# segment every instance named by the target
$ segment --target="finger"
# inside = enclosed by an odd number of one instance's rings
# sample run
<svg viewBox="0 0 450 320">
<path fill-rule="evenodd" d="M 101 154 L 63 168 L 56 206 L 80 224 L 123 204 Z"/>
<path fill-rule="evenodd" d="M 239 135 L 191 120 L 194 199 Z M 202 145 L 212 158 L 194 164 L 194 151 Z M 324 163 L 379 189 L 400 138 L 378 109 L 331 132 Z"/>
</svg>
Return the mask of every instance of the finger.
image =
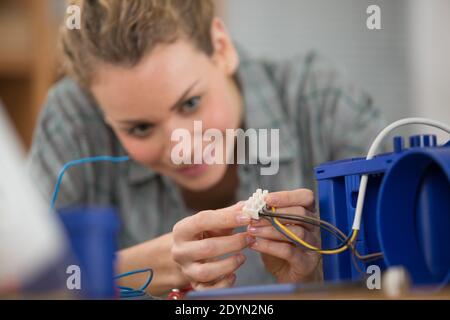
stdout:
<svg viewBox="0 0 450 320">
<path fill-rule="evenodd" d="M 176 245 L 172 248 L 172 253 L 173 259 L 179 263 L 204 260 L 222 256 L 226 254 L 236 252 L 242 250 L 250 244 L 254 242 L 254 238 L 250 236 L 245 232 L 231 235 L 231 236 L 208 238 L 201 240 L 184 242 Z"/>
<path fill-rule="evenodd" d="M 195 263 L 191 264 L 187 267 L 182 269 L 183 273 L 191 279 L 196 282 L 206 283 L 214 281 L 227 275 L 232 273 L 238 269 L 245 261 L 245 256 L 241 253 L 224 259 L 211 262 L 201 263 Z"/>
<path fill-rule="evenodd" d="M 313 232 L 304 231 L 296 230 L 295 234 L 309 244 L 317 248 L 321 247 L 320 246 L 320 235 Z M 252 249 L 256 249 L 262 241 L 262 248 L 265 249 L 268 245 L 270 248 L 275 247 L 274 250 L 278 249 L 276 244 L 277 240 L 264 239 L 264 238 L 255 235 L 255 241 L 248 246 Z M 284 241 L 277 241 L 282 244 L 286 243 L 292 246 L 296 253 L 315 253 L 307 249 L 300 244 L 296 244 L 292 242 L 288 242 Z M 266 253 L 271 254 L 278 257 L 278 254 L 273 254 L 269 252 L 263 252 Z M 292 231 L 294 231 L 292 226 L 288 228 Z M 280 233 L 285 239 L 289 239 L 281 233 Z M 278 232 L 275 228 L 274 230 Z M 283 249 L 286 250 L 286 247 Z"/>
<path fill-rule="evenodd" d="M 205 232 L 204 231 L 204 236 L 203 238 L 213 237 L 226 236 L 233 234 L 234 228 L 229 228 L 231 229 L 212 230 Z"/>
<path fill-rule="evenodd" d="M 184 240 L 191 240 L 195 239 L 197 235 L 206 231 L 234 228 L 247 225 L 251 220 L 249 216 L 242 213 L 243 202 L 239 202 L 231 207 L 215 210 L 210 210 L 202 211 L 194 215 L 180 221 L 174 226 L 173 231 L 174 241 Z"/>
<path fill-rule="evenodd" d="M 298 236 L 298 237 L 314 247 L 319 248 L 320 246 L 320 232 L 316 229 L 312 231 L 306 229 L 300 226 L 290 225 L 285 225 L 289 230 Z M 281 232 L 276 229 L 272 226 L 274 230 L 282 235 L 284 239 L 290 239 L 284 235 L 285 234 Z M 298 248 L 304 250 L 308 251 L 304 246 L 300 244 L 296 244 Z"/>
<path fill-rule="evenodd" d="M 202 290 L 213 289 L 217 289 L 230 287 L 235 284 L 236 279 L 236 275 L 235 274 L 231 274 L 216 282 L 211 284 L 205 283 L 195 283 L 192 285 L 194 289 L 199 291 Z"/>
<path fill-rule="evenodd" d="M 306 208 L 311 211 L 315 211 L 314 193 L 308 189 L 298 189 L 290 191 L 283 191 L 270 193 L 264 198 L 268 206 L 279 207 L 284 207 L 301 206 Z"/>
<path fill-rule="evenodd" d="M 285 242 L 275 241 L 259 238 L 249 247 L 252 249 L 261 253 L 270 255 L 290 262 L 294 261 L 297 257 L 301 251 L 292 244 Z"/>
<path fill-rule="evenodd" d="M 258 238 L 264 238 L 270 240 L 278 241 L 291 242 L 287 237 L 272 226 L 266 226 L 264 227 L 249 227 L 248 230 L 249 234 Z M 304 240 L 306 231 L 303 227 L 290 225 L 288 229 L 299 237 Z"/>
</svg>

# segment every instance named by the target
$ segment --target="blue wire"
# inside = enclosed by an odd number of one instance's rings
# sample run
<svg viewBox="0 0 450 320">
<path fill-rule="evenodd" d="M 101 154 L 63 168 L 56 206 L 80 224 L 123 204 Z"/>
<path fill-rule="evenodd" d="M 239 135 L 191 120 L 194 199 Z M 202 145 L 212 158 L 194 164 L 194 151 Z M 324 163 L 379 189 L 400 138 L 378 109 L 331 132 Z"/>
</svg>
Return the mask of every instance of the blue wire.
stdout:
<svg viewBox="0 0 450 320">
<path fill-rule="evenodd" d="M 110 156 L 98 156 L 94 157 L 88 157 L 75 160 L 66 163 L 60 171 L 58 177 L 52 197 L 50 206 L 53 211 L 54 209 L 60 189 L 62 182 L 63 177 L 66 171 L 70 168 L 77 165 L 89 163 L 100 162 L 111 162 L 116 163 L 125 162 L 131 159 L 127 156 L 122 156 L 118 157 Z M 115 276 L 115 280 L 121 278 L 140 273 L 151 272 L 145 283 L 140 289 L 135 289 L 123 286 L 117 286 L 120 290 L 120 297 L 125 298 L 136 297 L 145 295 L 145 291 L 148 286 L 151 282 L 153 278 L 153 270 L 149 268 L 145 269 L 141 269 L 132 271 Z"/>
<path fill-rule="evenodd" d="M 55 187 L 52 197 L 50 207 L 53 211 L 55 206 L 60 189 L 63 177 L 66 171 L 70 168 L 77 165 L 81 164 L 98 162 L 102 162 L 106 161 L 116 163 L 128 161 L 130 158 L 127 156 L 116 157 L 110 156 L 97 156 L 95 157 L 89 157 L 71 161 L 65 164 L 60 171 Z"/>
<path fill-rule="evenodd" d="M 141 269 L 128 272 L 121 274 L 116 276 L 115 279 L 117 279 L 121 278 L 140 273 L 148 272 L 150 273 L 145 283 L 142 287 L 138 289 L 134 289 L 129 287 L 121 286 L 117 286 L 120 290 L 120 298 L 124 298 L 137 297 L 142 296 L 146 294 L 145 290 L 151 282 L 153 278 L 153 274 L 154 274 L 153 270 L 149 268 L 145 268 L 147 269 Z"/>
</svg>

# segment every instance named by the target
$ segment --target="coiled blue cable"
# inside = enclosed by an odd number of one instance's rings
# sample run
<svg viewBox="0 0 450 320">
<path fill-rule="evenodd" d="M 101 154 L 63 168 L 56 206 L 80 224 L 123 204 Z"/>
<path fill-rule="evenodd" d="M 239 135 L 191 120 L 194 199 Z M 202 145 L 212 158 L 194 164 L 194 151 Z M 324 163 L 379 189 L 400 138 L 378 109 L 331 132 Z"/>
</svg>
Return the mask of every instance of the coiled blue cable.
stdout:
<svg viewBox="0 0 450 320">
<path fill-rule="evenodd" d="M 129 298 L 143 296 L 146 294 L 145 290 L 151 282 L 153 278 L 153 274 L 154 274 L 153 270 L 149 268 L 145 268 L 147 269 L 141 269 L 128 272 L 121 274 L 116 276 L 115 279 L 119 279 L 125 277 L 141 273 L 149 272 L 149 275 L 145 283 L 142 287 L 138 289 L 134 289 L 129 287 L 123 286 L 117 286 L 120 290 L 120 298 Z"/>
</svg>

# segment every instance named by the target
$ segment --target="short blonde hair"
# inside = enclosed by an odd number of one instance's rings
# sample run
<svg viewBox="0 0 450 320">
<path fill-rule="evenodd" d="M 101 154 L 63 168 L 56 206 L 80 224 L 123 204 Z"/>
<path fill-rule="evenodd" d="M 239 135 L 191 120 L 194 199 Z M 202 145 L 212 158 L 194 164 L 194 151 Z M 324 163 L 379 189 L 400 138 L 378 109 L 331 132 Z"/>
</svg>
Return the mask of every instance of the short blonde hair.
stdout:
<svg viewBox="0 0 450 320">
<path fill-rule="evenodd" d="M 212 0 L 72 0 L 71 4 L 80 6 L 81 12 L 81 29 L 70 30 L 64 26 L 62 27 L 60 41 L 62 52 L 62 62 L 65 73 L 72 75 L 82 86 L 89 86 L 94 72 L 96 63 L 102 62 L 132 67 L 139 63 L 145 54 L 149 53 L 157 45 L 163 43 L 171 43 L 182 37 L 192 40 L 197 48 L 210 56 L 213 51 L 210 30 L 214 14 L 214 5 Z"/>
</svg>

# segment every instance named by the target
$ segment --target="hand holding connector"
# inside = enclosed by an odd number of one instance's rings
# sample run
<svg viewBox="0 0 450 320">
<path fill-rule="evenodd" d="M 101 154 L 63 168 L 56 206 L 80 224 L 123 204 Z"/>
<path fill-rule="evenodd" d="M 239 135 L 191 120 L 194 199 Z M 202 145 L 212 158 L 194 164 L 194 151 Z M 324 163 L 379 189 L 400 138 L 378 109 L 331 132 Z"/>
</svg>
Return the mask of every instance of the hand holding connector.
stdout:
<svg viewBox="0 0 450 320">
<path fill-rule="evenodd" d="M 300 217 L 309 216 L 314 216 L 314 195 L 311 190 L 301 189 L 268 193 L 258 189 L 245 204 L 243 210 L 244 214 L 252 215 L 252 221 L 247 229 L 248 233 L 255 237 L 256 241 L 248 247 L 260 253 L 267 270 L 275 276 L 279 282 L 291 282 L 316 280 L 318 276 L 317 268 L 320 255 L 306 250 L 302 247 L 294 244 L 290 241 L 272 225 L 270 219 L 257 219 L 261 216 L 267 218 L 267 215 L 260 215 L 270 210 L 274 207 L 281 211 L 291 215 Z M 279 221 L 283 226 L 289 226 L 289 230 L 298 237 L 311 244 L 318 246 L 320 242 L 320 238 L 319 229 L 311 225 L 307 225 L 301 222 L 280 218 Z M 270 208 L 264 209 L 266 205 Z"/>
<path fill-rule="evenodd" d="M 235 228 L 246 226 L 250 223 L 250 217 L 242 213 L 243 204 L 239 203 L 229 207 L 215 210 L 206 210 L 187 217 L 175 224 L 172 234 L 173 238 L 172 257 L 184 276 L 188 279 L 193 289 L 197 290 L 228 287 L 236 281 L 236 271 L 245 261 L 245 256 L 241 251 L 255 241 L 247 232 L 234 232 Z"/>
</svg>

